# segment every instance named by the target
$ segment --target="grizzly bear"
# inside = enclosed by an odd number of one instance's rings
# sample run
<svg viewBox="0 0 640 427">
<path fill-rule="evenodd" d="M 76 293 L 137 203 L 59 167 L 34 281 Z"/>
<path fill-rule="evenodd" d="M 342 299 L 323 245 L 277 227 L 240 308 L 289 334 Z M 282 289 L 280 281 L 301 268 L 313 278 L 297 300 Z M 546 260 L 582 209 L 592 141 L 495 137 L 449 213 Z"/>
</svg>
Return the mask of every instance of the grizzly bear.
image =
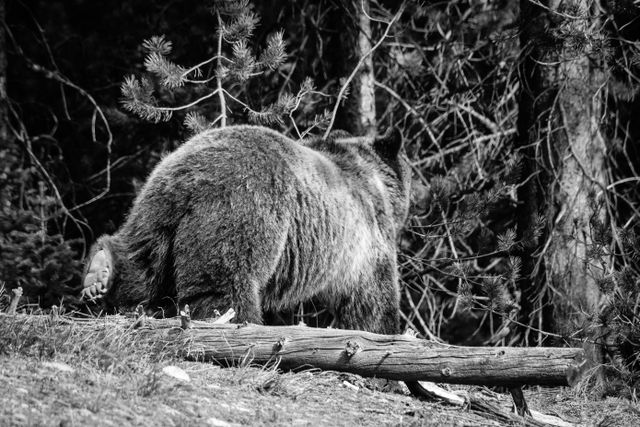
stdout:
<svg viewBox="0 0 640 427">
<path fill-rule="evenodd" d="M 194 318 L 212 317 L 214 310 L 236 309 L 236 321 L 261 324 L 264 312 L 290 309 L 312 298 L 322 302 L 334 315 L 336 327 L 383 333 L 399 333 L 399 292 L 397 267 L 396 240 L 408 214 L 410 173 L 398 133 L 379 138 L 353 137 L 336 131 L 326 140 L 318 138 L 297 142 L 267 128 L 255 126 L 234 126 L 202 132 L 164 158 L 153 171 L 138 195 L 124 224 L 114 235 L 100 237 L 91 250 L 85 270 L 83 295 L 91 299 L 99 296 L 108 307 L 123 309 L 142 304 L 151 309 L 189 305 Z"/>
</svg>

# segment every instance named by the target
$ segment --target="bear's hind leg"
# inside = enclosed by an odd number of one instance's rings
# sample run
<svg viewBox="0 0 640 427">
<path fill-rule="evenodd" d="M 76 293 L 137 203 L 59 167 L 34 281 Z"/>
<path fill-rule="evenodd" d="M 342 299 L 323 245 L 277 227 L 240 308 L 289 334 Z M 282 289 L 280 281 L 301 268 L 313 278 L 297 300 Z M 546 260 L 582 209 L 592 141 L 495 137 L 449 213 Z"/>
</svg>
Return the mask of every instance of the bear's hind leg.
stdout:
<svg viewBox="0 0 640 427">
<path fill-rule="evenodd" d="M 197 319 L 210 318 L 216 317 L 217 314 L 223 314 L 229 309 L 233 308 L 235 312 L 235 316 L 233 322 L 246 322 L 258 324 L 262 324 L 262 312 L 259 298 L 244 298 L 241 302 L 229 295 L 225 295 L 212 291 L 212 292 L 195 295 L 180 297 L 180 292 L 178 296 L 178 304 L 182 307 L 189 305 L 190 312 L 192 317 Z"/>
<path fill-rule="evenodd" d="M 178 305 L 189 304 L 193 318 L 213 317 L 215 309 L 222 313 L 232 307 L 236 313 L 235 322 L 262 323 L 262 307 L 261 294 L 276 269 L 286 236 L 286 228 L 278 221 L 268 218 L 257 222 L 255 218 L 245 219 L 237 212 L 233 218 L 220 212 L 213 219 L 211 212 L 206 210 L 199 214 L 197 210 L 188 217 L 183 219 L 177 231 L 174 247 L 174 268 Z"/>
<path fill-rule="evenodd" d="M 198 258 L 188 257 L 179 257 L 176 263 L 176 278 L 178 303 L 182 309 L 185 304 L 189 305 L 192 317 L 198 319 L 214 317 L 216 311 L 224 314 L 228 309 L 233 308 L 236 314 L 234 322 L 262 323 L 262 307 L 259 290 L 265 285 L 268 278 L 266 273 L 261 279 L 252 278 L 257 272 L 240 265 L 234 267 L 235 272 L 231 273 L 232 269 L 214 260 L 198 262 Z"/>
</svg>

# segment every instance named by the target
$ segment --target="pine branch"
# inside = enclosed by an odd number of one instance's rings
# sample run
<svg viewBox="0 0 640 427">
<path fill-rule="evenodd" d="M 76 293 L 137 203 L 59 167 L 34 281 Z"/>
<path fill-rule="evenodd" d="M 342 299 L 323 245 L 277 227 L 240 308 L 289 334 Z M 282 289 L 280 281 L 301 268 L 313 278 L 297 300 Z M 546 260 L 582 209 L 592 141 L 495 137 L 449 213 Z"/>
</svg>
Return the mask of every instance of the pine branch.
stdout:
<svg viewBox="0 0 640 427">
<path fill-rule="evenodd" d="M 163 121 L 167 121 L 171 118 L 172 112 L 158 108 L 156 99 L 153 95 L 153 85 L 144 77 L 138 80 L 132 75 L 125 78 L 121 86 L 121 92 L 123 96 L 121 101 L 125 109 L 129 110 L 143 119 L 155 122 Z"/>
<path fill-rule="evenodd" d="M 491 310 L 494 310 L 499 313 L 504 313 L 510 305 L 510 300 L 507 296 L 507 290 L 505 285 L 501 276 L 490 276 L 483 279 L 481 285 L 489 301 L 489 306 Z"/>
<path fill-rule="evenodd" d="M 331 113 L 327 108 L 320 114 L 315 114 L 311 124 L 304 132 L 303 131 L 300 135 L 301 138 L 305 138 L 312 130 L 316 128 L 321 129 L 325 128 L 328 124 L 331 118 Z"/>
<path fill-rule="evenodd" d="M 290 94 L 284 93 L 277 101 L 257 112 L 249 109 L 249 121 L 265 125 L 279 124 L 283 124 L 282 117 L 289 114 L 296 106 L 297 98 Z"/>
<path fill-rule="evenodd" d="M 170 54 L 172 50 L 172 42 L 165 39 L 164 34 L 159 36 L 153 36 L 149 39 L 144 40 L 142 45 L 144 49 L 148 51 L 148 53 L 156 53 L 165 56 Z"/>
<path fill-rule="evenodd" d="M 258 61 L 249 46 L 249 41 L 259 21 L 259 17 L 254 13 L 248 0 L 215 0 L 213 9 L 218 25 L 216 54 L 194 66 L 186 68 L 171 61 L 167 57 L 172 51 L 172 43 L 163 35 L 151 37 L 143 42 L 143 48 L 148 52 L 143 64 L 148 72 L 158 77 L 162 85 L 170 90 L 183 86 L 187 83 L 206 85 L 215 79 L 217 88 L 199 99 L 178 107 L 161 107 L 153 94 L 153 87 L 147 79 L 126 78 L 122 85 L 123 103 L 124 108 L 145 119 L 156 122 L 169 119 L 174 111 L 187 109 L 217 94 L 220 105 L 220 114 L 213 122 L 225 127 L 227 123 L 227 100 L 232 99 L 242 105 L 249 113 L 252 120 L 265 124 L 282 123 L 282 117 L 291 113 L 300 103 L 301 94 L 295 97 L 289 94 L 281 96 L 274 104 L 258 112 L 254 111 L 223 88 L 223 81 L 231 78 L 243 82 L 267 69 L 274 70 L 284 62 L 286 56 L 283 32 L 279 31 L 268 37 L 267 44 Z M 191 113 L 186 116 L 184 125 L 194 133 L 210 127 L 202 116 Z M 213 76 L 202 78 L 203 72 L 202 67 L 217 61 Z M 226 58 L 223 53 L 223 41 L 231 43 L 232 56 Z M 305 93 L 310 89 L 304 85 L 300 90 Z"/>
<path fill-rule="evenodd" d="M 186 69 L 170 61 L 160 53 L 156 52 L 151 52 L 145 59 L 144 64 L 147 71 L 156 75 L 161 79 L 163 85 L 171 89 L 183 86 L 186 80 L 185 79 Z"/>
<path fill-rule="evenodd" d="M 286 50 L 285 52 L 286 45 L 283 39 L 283 31 L 281 30 L 272 34 L 268 37 L 266 49 L 262 53 L 259 60 L 260 65 L 271 70 L 277 69 L 286 59 Z"/>
<path fill-rule="evenodd" d="M 243 13 L 249 10 L 249 0 L 215 0 L 213 7 L 216 13 L 229 16 L 235 16 Z"/>
<path fill-rule="evenodd" d="M 259 22 L 259 18 L 252 12 L 246 11 L 237 16 L 234 20 L 229 23 L 223 23 L 219 30 L 224 40 L 230 43 L 232 43 L 243 40 L 246 40 L 253 35 L 254 30 Z"/>
<path fill-rule="evenodd" d="M 497 239 L 498 241 L 498 250 L 500 251 L 509 252 L 512 248 L 516 246 L 516 237 L 517 237 L 515 229 L 509 228 L 503 233 L 498 235 Z"/>
<path fill-rule="evenodd" d="M 210 128 L 210 127 L 205 117 L 200 114 L 196 112 L 189 112 L 186 116 L 184 121 L 184 125 L 190 130 L 192 134 L 196 134 L 205 131 Z"/>
<path fill-rule="evenodd" d="M 522 265 L 522 261 L 520 257 L 515 257 L 511 256 L 513 257 L 509 257 L 509 264 L 508 262 L 509 270 L 509 278 L 510 282 L 515 284 L 520 278 Z"/>
<path fill-rule="evenodd" d="M 232 45 L 233 62 L 229 68 L 230 74 L 242 82 L 246 81 L 251 77 L 256 65 L 256 61 L 247 45 L 246 40 L 239 40 Z"/>
</svg>

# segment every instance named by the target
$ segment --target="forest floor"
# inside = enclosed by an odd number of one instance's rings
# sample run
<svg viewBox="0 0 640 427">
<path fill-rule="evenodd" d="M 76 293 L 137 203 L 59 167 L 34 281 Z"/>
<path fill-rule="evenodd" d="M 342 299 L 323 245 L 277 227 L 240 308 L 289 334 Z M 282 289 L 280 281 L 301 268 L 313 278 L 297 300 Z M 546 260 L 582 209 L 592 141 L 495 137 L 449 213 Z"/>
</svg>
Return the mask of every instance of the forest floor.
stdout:
<svg viewBox="0 0 640 427">
<path fill-rule="evenodd" d="M 350 374 L 312 371 L 282 373 L 273 367 L 256 367 L 247 362 L 244 366 L 229 368 L 178 359 L 166 343 L 147 344 L 136 341 L 131 333 L 105 323 L 104 328 L 90 333 L 82 326 L 46 321 L 31 321 L 27 315 L 19 320 L 10 316 L 0 316 L 0 426 L 233 426 L 237 425 L 300 426 L 409 425 L 414 426 L 459 425 L 482 426 L 508 425 L 486 413 L 420 400 L 400 390 L 388 391 L 380 390 L 381 383 Z M 587 394 L 574 389 L 533 387 L 524 390 L 531 409 L 558 416 L 577 425 L 622 426 L 640 425 L 640 405 L 622 398 L 590 399 Z M 511 397 L 503 396 L 505 403 Z"/>
</svg>

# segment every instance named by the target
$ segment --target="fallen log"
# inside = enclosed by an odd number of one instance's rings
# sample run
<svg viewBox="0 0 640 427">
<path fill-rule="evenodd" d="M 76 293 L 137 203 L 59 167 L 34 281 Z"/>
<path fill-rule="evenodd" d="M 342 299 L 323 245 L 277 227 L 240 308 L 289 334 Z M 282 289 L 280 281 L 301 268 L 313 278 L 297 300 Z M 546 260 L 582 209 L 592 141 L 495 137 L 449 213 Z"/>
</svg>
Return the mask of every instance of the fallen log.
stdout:
<svg viewBox="0 0 640 427">
<path fill-rule="evenodd" d="M 166 333 L 173 336 L 180 335 L 188 340 L 182 353 L 187 359 L 212 362 L 230 366 L 249 360 L 257 364 L 278 363 L 281 369 L 294 370 L 313 368 L 354 373 L 364 376 L 411 382 L 416 381 L 478 385 L 500 385 L 505 386 L 536 385 L 561 386 L 574 385 L 584 364 L 584 351 L 580 348 L 460 347 L 431 342 L 406 335 L 383 335 L 351 330 L 313 328 L 301 326 L 270 326 L 225 324 L 191 321 L 187 330 L 177 329 L 178 321 L 170 322 L 150 319 L 146 324 L 150 333 L 159 333 L 164 328 Z"/>
<path fill-rule="evenodd" d="M 225 315 L 216 322 L 191 320 L 186 318 L 154 319 L 143 316 L 128 319 L 121 316 L 83 320 L 57 315 L 55 322 L 94 325 L 98 328 L 107 324 L 127 328 L 136 328 L 137 333 L 151 340 L 160 339 L 178 348 L 182 356 L 191 360 L 213 362 L 226 366 L 235 366 L 249 361 L 256 364 L 278 363 L 280 369 L 291 370 L 316 369 L 348 372 L 364 376 L 409 382 L 424 381 L 443 383 L 509 387 L 527 385 L 568 386 L 578 382 L 586 366 L 583 348 L 519 347 L 467 347 L 450 345 L 419 339 L 409 335 L 384 335 L 352 330 L 314 328 L 303 326 L 264 326 L 249 324 L 218 323 L 229 318 Z M 35 321 L 44 316 L 2 315 L 3 318 L 23 317 Z"/>
<path fill-rule="evenodd" d="M 13 334 L 23 333 L 44 335 L 67 330 L 83 340 L 95 334 L 133 337 L 135 343 L 154 351 L 159 348 L 163 351 L 197 361 L 207 361 L 229 366 L 251 364 L 267 364 L 295 370 L 310 368 L 356 373 L 365 376 L 401 380 L 419 391 L 414 395 L 439 400 L 485 414 L 497 420 L 529 426 L 552 425 L 566 427 L 572 424 L 555 417 L 546 415 L 528 409 L 519 386 L 526 384 L 567 385 L 577 380 L 586 363 L 581 361 L 584 356 L 583 350 L 576 348 L 538 348 L 460 347 L 431 342 L 406 335 L 389 336 L 349 330 L 308 328 L 304 326 L 274 327 L 225 323 L 235 314 L 231 311 L 215 320 L 201 321 L 191 320 L 185 311 L 180 318 L 162 319 L 147 318 L 142 309 L 133 316 L 112 316 L 81 318 L 64 315 L 57 309 L 52 309 L 49 315 L 0 314 L 0 324 Z M 500 399 L 489 399 L 483 393 L 460 390 L 452 392 L 425 381 L 490 385 L 507 385 L 517 397 L 516 408 L 524 417 L 510 411 Z"/>
</svg>

